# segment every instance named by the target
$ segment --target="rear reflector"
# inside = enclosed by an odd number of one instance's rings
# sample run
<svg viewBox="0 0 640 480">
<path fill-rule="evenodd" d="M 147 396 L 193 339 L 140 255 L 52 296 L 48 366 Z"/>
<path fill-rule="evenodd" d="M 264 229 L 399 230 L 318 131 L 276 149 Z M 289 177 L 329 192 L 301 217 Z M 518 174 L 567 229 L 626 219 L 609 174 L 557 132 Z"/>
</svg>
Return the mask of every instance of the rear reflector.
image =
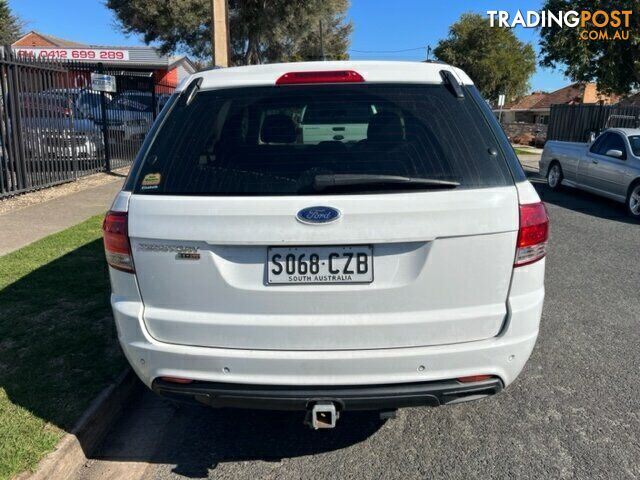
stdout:
<svg viewBox="0 0 640 480">
<path fill-rule="evenodd" d="M 277 79 L 276 84 L 277 85 L 310 84 L 327 83 L 350 83 L 365 82 L 364 78 L 357 72 L 350 70 L 341 70 L 339 71 L 318 71 L 292 72 L 286 73 Z"/>
<path fill-rule="evenodd" d="M 483 381 L 492 378 L 492 376 L 490 375 L 473 375 L 471 376 L 460 377 L 456 379 L 462 383 L 469 383 Z"/>
<path fill-rule="evenodd" d="M 106 259 L 109 265 L 114 268 L 125 272 L 134 273 L 134 269 L 128 235 L 127 224 L 127 212 L 117 212 L 109 211 L 106 216 L 103 223 L 103 235 Z"/>
<path fill-rule="evenodd" d="M 533 263 L 541 259 L 546 255 L 547 249 L 547 243 L 549 235 L 549 221 L 546 209 L 542 202 L 531 204 L 520 205 L 520 222 L 514 267 L 519 267 Z"/>
<path fill-rule="evenodd" d="M 193 381 L 194 380 L 190 379 L 175 377 L 160 377 L 160 380 L 171 383 L 184 384 L 189 384 L 193 382 Z"/>
</svg>

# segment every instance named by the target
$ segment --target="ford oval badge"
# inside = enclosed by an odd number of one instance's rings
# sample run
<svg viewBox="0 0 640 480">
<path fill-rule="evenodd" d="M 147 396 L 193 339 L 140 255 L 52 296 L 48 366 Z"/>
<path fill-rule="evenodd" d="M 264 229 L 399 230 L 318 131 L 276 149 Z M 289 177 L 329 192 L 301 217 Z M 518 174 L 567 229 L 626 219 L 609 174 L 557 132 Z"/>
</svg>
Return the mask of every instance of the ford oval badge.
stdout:
<svg viewBox="0 0 640 480">
<path fill-rule="evenodd" d="M 298 221 L 307 224 L 317 225 L 330 223 L 338 220 L 341 216 L 341 212 L 335 208 L 324 206 L 315 206 L 302 209 L 298 212 L 296 217 Z"/>
</svg>

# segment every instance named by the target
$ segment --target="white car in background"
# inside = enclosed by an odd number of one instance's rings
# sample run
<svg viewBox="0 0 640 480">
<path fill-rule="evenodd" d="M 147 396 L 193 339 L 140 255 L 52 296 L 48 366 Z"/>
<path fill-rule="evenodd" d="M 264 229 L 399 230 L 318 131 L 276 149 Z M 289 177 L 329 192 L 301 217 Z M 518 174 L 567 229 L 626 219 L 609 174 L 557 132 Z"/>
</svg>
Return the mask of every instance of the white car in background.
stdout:
<svg viewBox="0 0 640 480">
<path fill-rule="evenodd" d="M 141 380 L 161 396 L 215 406 L 308 411 L 307 422 L 315 428 L 333 428 L 340 413 L 361 409 L 392 410 L 401 407 L 458 403 L 496 394 L 516 379 L 535 346 L 543 303 L 548 224 L 546 211 L 489 108 L 464 71 L 437 63 L 366 62 L 284 63 L 221 69 L 194 74 L 162 112 L 104 222 L 104 240 L 112 287 L 111 301 L 122 349 Z M 299 134 L 295 113 L 323 107 L 370 113 L 362 139 L 352 142 L 348 137 L 318 141 Z"/>
</svg>

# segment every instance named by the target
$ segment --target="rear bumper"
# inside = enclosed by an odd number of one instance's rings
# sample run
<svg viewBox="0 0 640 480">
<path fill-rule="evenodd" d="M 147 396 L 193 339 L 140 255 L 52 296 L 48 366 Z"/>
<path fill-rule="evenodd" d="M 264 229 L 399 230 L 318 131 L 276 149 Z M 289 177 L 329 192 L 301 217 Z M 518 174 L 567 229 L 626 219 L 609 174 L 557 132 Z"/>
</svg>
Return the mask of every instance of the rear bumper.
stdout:
<svg viewBox="0 0 640 480">
<path fill-rule="evenodd" d="M 186 391 L 195 385 L 206 384 L 217 399 L 216 389 L 223 385 L 242 390 L 244 386 L 255 386 L 248 389 L 275 386 L 274 390 L 308 387 L 332 390 L 339 387 L 401 386 L 407 384 L 426 385 L 466 376 L 482 374 L 494 376 L 500 380 L 502 389 L 512 383 L 523 368 L 533 349 L 537 338 L 544 296 L 544 260 L 515 270 L 508 302 L 508 315 L 502 330 L 497 336 L 479 341 L 424 347 L 396 348 L 370 350 L 296 351 L 213 348 L 171 344 L 157 341 L 146 330 L 143 319 L 143 306 L 138 293 L 135 276 L 110 269 L 113 284 L 112 305 L 120 342 L 124 352 L 133 368 L 145 384 L 151 388 L 158 387 L 154 381 L 160 377 L 177 377 L 195 380 L 199 383 L 185 386 Z M 431 394 L 425 390 L 420 394 L 431 402 Z"/>
<path fill-rule="evenodd" d="M 226 407 L 280 410 L 308 410 L 317 402 L 331 402 L 340 410 L 364 410 L 387 409 L 422 406 L 436 406 L 476 399 L 495 394 L 501 391 L 503 387 L 501 380 L 496 377 L 484 381 L 464 384 L 454 380 L 402 384 L 334 387 L 318 386 L 299 387 L 287 386 L 247 385 L 206 382 L 194 382 L 188 385 L 171 383 L 156 378 L 152 385 L 152 390 L 162 396 L 180 401 L 193 401 L 216 407 Z"/>
</svg>

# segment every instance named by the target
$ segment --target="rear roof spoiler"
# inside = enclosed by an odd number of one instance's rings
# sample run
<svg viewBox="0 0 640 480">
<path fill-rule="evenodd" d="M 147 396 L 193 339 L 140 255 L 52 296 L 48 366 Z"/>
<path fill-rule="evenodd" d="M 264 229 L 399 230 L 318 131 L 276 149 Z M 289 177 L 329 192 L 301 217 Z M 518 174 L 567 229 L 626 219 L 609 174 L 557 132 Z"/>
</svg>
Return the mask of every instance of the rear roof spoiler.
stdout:
<svg viewBox="0 0 640 480">
<path fill-rule="evenodd" d="M 458 98 L 464 98 L 464 92 L 458 80 L 452 72 L 448 70 L 440 70 L 440 74 L 442 78 L 444 83 L 449 86 L 453 94 Z"/>
<path fill-rule="evenodd" d="M 189 83 L 183 91 L 179 94 L 183 99 L 185 105 L 189 105 L 198 92 L 203 81 L 203 77 L 198 77 Z"/>
</svg>

